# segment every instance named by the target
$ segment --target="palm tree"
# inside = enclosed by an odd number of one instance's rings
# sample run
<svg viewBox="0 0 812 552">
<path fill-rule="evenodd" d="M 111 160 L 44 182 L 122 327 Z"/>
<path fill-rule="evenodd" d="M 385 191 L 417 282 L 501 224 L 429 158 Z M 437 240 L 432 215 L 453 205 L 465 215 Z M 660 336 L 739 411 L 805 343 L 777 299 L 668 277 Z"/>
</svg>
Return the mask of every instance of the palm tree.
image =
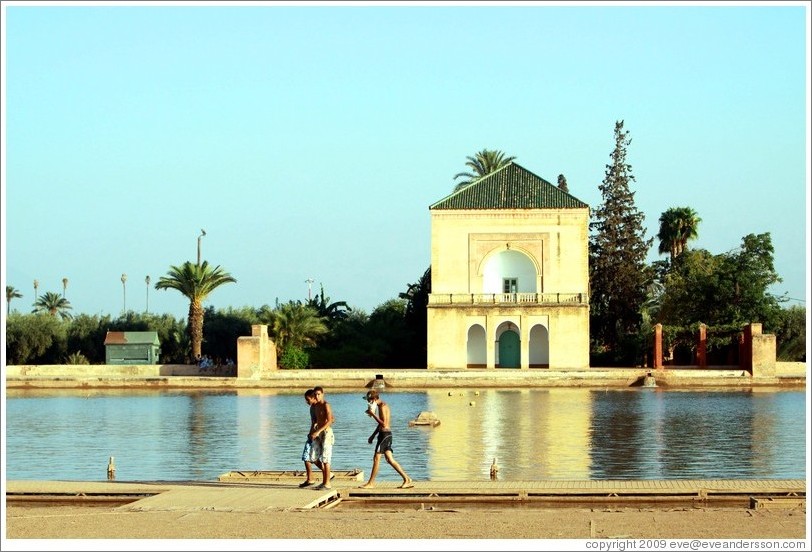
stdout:
<svg viewBox="0 0 812 552">
<path fill-rule="evenodd" d="M 32 312 L 37 313 L 46 312 L 53 317 L 59 314 L 62 319 L 68 319 L 72 318 L 72 314 L 66 311 L 73 309 L 69 301 L 55 292 L 47 292 L 42 296 L 37 298 L 34 304 L 35 308 Z"/>
<path fill-rule="evenodd" d="M 63 277 L 62 281 L 63 287 L 63 296 L 64 298 L 66 294 L 66 290 L 68 283 L 68 278 L 64 277 Z"/>
<path fill-rule="evenodd" d="M 659 220 L 660 228 L 657 237 L 660 242 L 658 250 L 660 254 L 670 253 L 671 263 L 678 256 L 687 249 L 687 242 L 692 239 L 696 239 L 698 235 L 697 229 L 701 219 L 691 207 L 672 207 L 662 213 Z"/>
<path fill-rule="evenodd" d="M 320 287 L 320 294 L 307 300 L 306 306 L 313 308 L 318 316 L 324 319 L 327 323 L 331 323 L 340 320 L 346 319 L 352 310 L 348 305 L 346 301 L 340 301 L 332 302 L 330 297 L 325 295 L 323 284 Z"/>
<path fill-rule="evenodd" d="M 431 267 L 430 265 L 416 283 L 408 284 L 406 292 L 399 293 L 399 298 L 408 301 L 407 305 L 406 314 L 407 318 L 414 314 L 422 312 L 425 320 L 425 310 L 428 303 L 428 299 L 431 292 Z"/>
<path fill-rule="evenodd" d="M 297 301 L 293 301 L 280 305 L 272 314 L 270 324 L 279 352 L 290 346 L 302 347 L 315 345 L 318 337 L 327 333 L 328 329 L 324 318 L 319 316 L 314 308 Z"/>
<path fill-rule="evenodd" d="M 38 291 L 39 283 L 37 279 L 34 279 L 33 282 L 34 291 L 35 295 L 35 302 L 36 300 L 38 295 Z"/>
<path fill-rule="evenodd" d="M 171 266 L 167 276 L 162 276 L 155 285 L 155 289 L 175 289 L 190 300 L 188 320 L 188 326 L 192 347 L 192 358 L 196 358 L 201 354 L 202 344 L 204 311 L 202 303 L 215 288 L 227 283 L 236 282 L 235 278 L 223 271 L 219 265 L 211 269 L 206 260 L 199 264 L 195 264 L 188 261 L 180 266 Z"/>
<path fill-rule="evenodd" d="M 496 150 L 483 149 L 472 157 L 468 155 L 466 163 L 474 172 L 462 172 L 455 175 L 454 179 L 465 177 L 466 179 L 455 186 L 454 193 L 477 180 L 503 167 L 513 161 L 517 157 L 513 156 L 507 158 L 503 152 Z"/>
<path fill-rule="evenodd" d="M 678 254 L 679 240 L 679 222 L 677 219 L 677 214 L 674 208 L 670 208 L 661 214 L 659 221 L 660 225 L 657 237 L 659 241 L 658 254 L 670 253 L 670 258 L 672 262 Z"/>
<path fill-rule="evenodd" d="M 12 286 L 6 286 L 7 310 L 7 314 L 11 313 L 10 312 L 10 303 L 13 298 L 23 298 L 22 294 Z"/>
</svg>

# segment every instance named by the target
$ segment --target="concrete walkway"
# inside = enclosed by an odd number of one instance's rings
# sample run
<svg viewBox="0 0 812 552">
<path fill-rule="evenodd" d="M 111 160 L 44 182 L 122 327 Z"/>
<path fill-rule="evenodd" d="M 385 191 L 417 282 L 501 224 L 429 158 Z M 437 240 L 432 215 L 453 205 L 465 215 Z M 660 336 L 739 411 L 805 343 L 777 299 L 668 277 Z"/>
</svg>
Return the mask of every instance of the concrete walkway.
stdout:
<svg viewBox="0 0 812 552">
<path fill-rule="evenodd" d="M 398 489 L 399 482 L 380 482 L 374 489 L 359 489 L 363 481 L 347 478 L 334 480 L 331 490 L 298 487 L 300 478 L 288 480 L 243 483 L 221 482 L 114 482 L 48 481 L 8 481 L 6 488 L 6 501 L 51 501 L 92 502 L 103 497 L 127 501 L 118 509 L 130 511 L 198 511 L 263 512 L 285 510 L 304 510 L 328 506 L 346 499 L 382 500 L 389 499 L 436 501 L 453 500 L 477 501 L 546 499 L 564 502 L 568 500 L 603 502 L 620 499 L 649 501 L 659 499 L 702 501 L 735 497 L 766 500 L 782 499 L 805 500 L 806 481 L 802 480 L 666 480 L 568 481 L 416 481 L 412 489 Z"/>
</svg>

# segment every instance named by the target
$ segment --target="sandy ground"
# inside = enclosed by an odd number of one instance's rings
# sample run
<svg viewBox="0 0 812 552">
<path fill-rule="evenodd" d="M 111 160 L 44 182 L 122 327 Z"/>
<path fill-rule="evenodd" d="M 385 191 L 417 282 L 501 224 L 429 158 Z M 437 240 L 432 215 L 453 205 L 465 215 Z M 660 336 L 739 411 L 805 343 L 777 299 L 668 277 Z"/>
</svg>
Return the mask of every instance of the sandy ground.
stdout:
<svg viewBox="0 0 812 552">
<path fill-rule="evenodd" d="M 241 513 L 212 511 L 170 512 L 133 512 L 118 510 L 112 506 L 46 506 L 9 503 L 6 509 L 6 523 L 4 549 L 14 549 L 15 545 L 30 546 L 24 549 L 73 549 L 70 539 L 405 539 L 386 545 L 387 550 L 416 550 L 414 539 L 499 539 L 488 543 L 488 549 L 516 549 L 516 543 L 507 539 L 808 539 L 808 521 L 805 506 L 759 510 L 742 507 L 701 508 L 689 507 L 648 509 L 600 507 L 519 508 L 482 506 L 422 509 L 418 506 L 334 508 L 323 510 Z M 15 539 L 65 539 L 51 542 L 49 547 L 33 547 Z M 357 550 L 370 544 L 364 542 L 343 548 L 351 542 L 345 540 L 341 546 L 330 544 L 327 548 Z M 629 546 L 625 549 L 658 549 L 650 542 L 648 546 Z M 265 541 L 260 547 L 265 550 L 279 548 Z M 532 549 L 544 549 L 544 542 L 533 542 Z M 193 550 L 205 549 L 204 541 L 197 541 Z M 223 547 L 222 541 L 215 541 L 214 548 Z M 809 549 L 809 540 L 804 546 L 795 549 Z M 170 548 L 179 549 L 176 542 Z"/>
</svg>

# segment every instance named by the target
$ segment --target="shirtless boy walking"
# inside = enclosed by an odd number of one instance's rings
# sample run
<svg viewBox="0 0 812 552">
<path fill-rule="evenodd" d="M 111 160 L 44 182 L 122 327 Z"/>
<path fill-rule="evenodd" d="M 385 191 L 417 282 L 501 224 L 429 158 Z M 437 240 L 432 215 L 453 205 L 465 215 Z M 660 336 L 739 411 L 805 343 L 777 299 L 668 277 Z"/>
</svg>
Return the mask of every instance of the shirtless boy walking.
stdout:
<svg viewBox="0 0 812 552">
<path fill-rule="evenodd" d="M 325 400 L 323 388 L 319 386 L 313 388 L 315 395 L 314 411 L 315 417 L 315 422 L 310 433 L 312 441 L 312 455 L 314 459 L 320 461 L 323 475 L 323 483 L 314 488 L 318 490 L 331 489 L 330 481 L 332 478 L 330 470 L 330 465 L 333 445 L 335 438 L 331 427 L 334 421 L 332 409 L 329 403 Z"/>
<path fill-rule="evenodd" d="M 306 480 L 299 485 L 301 488 L 309 486 L 314 484 L 311 465 L 315 463 L 319 470 L 323 469 L 319 458 L 313 456 L 313 440 L 310 434 L 316 422 L 315 407 L 316 401 L 314 389 L 308 389 L 304 395 L 305 401 L 309 408 L 310 423 L 308 429 L 307 439 L 302 454 L 302 459 L 305 465 L 306 475 Z"/>
<path fill-rule="evenodd" d="M 366 397 L 368 404 L 367 415 L 375 419 L 378 425 L 367 441 L 371 444 L 377 433 L 378 438 L 369 480 L 359 488 L 373 488 L 375 478 L 379 468 L 380 459 L 383 454 L 388 463 L 392 466 L 403 479 L 403 484 L 399 487 L 404 489 L 414 487 L 413 481 L 393 457 L 392 440 L 392 434 L 390 426 L 391 413 L 389 405 L 379 398 L 378 390 L 372 389 L 367 392 Z"/>
</svg>

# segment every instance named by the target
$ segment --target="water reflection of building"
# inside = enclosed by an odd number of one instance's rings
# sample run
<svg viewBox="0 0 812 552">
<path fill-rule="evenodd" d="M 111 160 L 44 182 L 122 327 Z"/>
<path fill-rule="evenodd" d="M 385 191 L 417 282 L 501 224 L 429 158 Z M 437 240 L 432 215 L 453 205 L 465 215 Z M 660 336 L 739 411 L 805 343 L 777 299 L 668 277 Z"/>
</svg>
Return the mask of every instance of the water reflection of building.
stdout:
<svg viewBox="0 0 812 552">
<path fill-rule="evenodd" d="M 521 389 L 455 390 L 449 391 L 427 390 L 429 409 L 437 414 L 442 423 L 431 432 L 428 443 L 428 469 L 430 479 L 437 480 L 488 478 L 491 462 L 497 457 L 500 468 L 499 477 L 506 480 L 590 479 L 590 459 L 591 395 L 584 389 L 556 389 L 533 390 Z M 468 458 L 471 465 L 461 465 L 460 458 Z"/>
<path fill-rule="evenodd" d="M 546 392 L 543 407 L 538 416 L 537 432 L 540 436 L 541 446 L 539 451 L 540 465 L 540 476 L 544 479 L 590 479 L 591 421 L 592 411 L 591 394 L 578 389 L 551 389 Z"/>
</svg>

